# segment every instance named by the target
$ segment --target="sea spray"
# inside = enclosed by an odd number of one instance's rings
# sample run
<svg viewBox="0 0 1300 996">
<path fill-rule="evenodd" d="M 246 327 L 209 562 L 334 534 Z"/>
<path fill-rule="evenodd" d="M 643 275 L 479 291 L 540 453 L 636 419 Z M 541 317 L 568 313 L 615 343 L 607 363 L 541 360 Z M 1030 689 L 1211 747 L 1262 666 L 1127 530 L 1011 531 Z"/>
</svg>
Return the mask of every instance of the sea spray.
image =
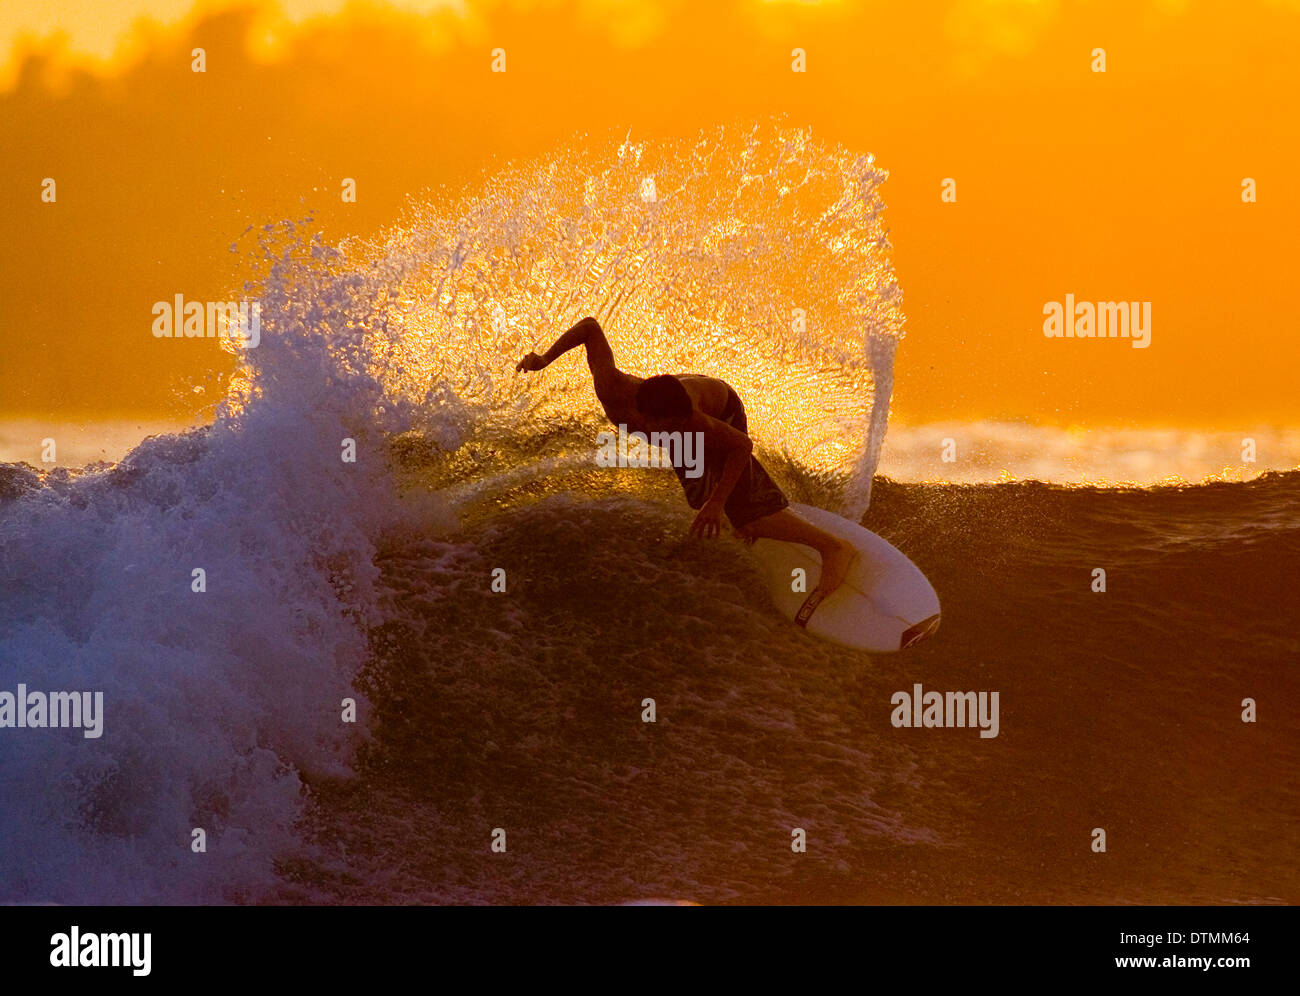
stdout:
<svg viewBox="0 0 1300 996">
<path fill-rule="evenodd" d="M 711 130 L 694 140 L 574 142 L 548 157 L 503 169 L 452 209 L 429 203 L 415 204 L 404 224 L 381 239 L 346 244 L 349 265 L 377 308 L 356 320 L 379 343 L 373 375 L 391 406 L 405 410 L 414 427 L 445 433 L 444 407 L 450 390 L 465 434 L 516 437 L 568 423 L 591 435 L 603 425 L 581 350 L 559 360 L 538 377 L 517 376 L 516 361 L 589 313 L 602 322 L 620 368 L 641 377 L 669 371 L 725 378 L 744 399 L 751 435 L 764 453 L 790 461 L 841 492 L 841 510 L 856 517 L 865 510 L 886 424 L 895 350 L 903 331 L 901 294 L 894 276 L 880 189 L 888 175 L 869 156 L 815 140 L 808 131 L 769 124 Z"/>
</svg>

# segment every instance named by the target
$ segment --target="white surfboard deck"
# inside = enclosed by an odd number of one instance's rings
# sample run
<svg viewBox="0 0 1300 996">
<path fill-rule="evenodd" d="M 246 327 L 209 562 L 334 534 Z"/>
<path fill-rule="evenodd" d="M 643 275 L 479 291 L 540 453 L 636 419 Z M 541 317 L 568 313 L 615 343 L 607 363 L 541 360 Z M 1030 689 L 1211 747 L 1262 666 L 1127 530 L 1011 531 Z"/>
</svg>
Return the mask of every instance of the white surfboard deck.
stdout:
<svg viewBox="0 0 1300 996">
<path fill-rule="evenodd" d="M 849 540 L 861 552 L 843 585 L 819 604 L 808 599 L 821 577 L 821 556 L 815 549 L 799 544 L 760 538 L 751 547 L 764 569 L 772 599 L 782 614 L 815 636 L 842 646 L 875 652 L 894 652 L 911 646 L 937 631 L 940 618 L 940 604 L 936 592 L 920 570 L 904 555 L 884 539 L 848 519 L 816 507 L 792 503 L 790 509 L 823 530 Z M 792 591 L 795 567 L 806 571 L 805 591 Z"/>
</svg>

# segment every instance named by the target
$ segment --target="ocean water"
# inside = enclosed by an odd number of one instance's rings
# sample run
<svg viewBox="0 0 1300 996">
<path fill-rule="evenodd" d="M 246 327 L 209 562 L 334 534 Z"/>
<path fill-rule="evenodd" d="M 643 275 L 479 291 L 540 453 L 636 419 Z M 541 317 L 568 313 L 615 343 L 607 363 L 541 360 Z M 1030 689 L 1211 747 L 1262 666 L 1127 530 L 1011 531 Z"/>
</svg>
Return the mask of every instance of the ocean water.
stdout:
<svg viewBox="0 0 1300 996">
<path fill-rule="evenodd" d="M 104 736 L 91 740 L 74 730 L 0 730 L 0 899 L 11 902 L 817 902 L 1294 902 L 1297 897 L 1297 569 L 1300 565 L 1300 474 L 1272 471 L 1248 480 L 1145 487 L 899 483 L 878 474 L 903 315 L 878 196 L 885 174 L 867 158 L 776 125 L 673 144 L 617 142 L 506 169 L 457 201 L 421 202 L 383 239 L 326 246 L 307 222 L 266 227 L 243 246 L 264 326 L 209 425 L 150 437 L 119 460 L 43 472 L 21 462 L 0 466 L 0 689 L 103 690 Z M 587 313 L 601 318 L 624 369 L 722 375 L 743 394 L 762 457 L 792 498 L 851 514 L 904 550 L 931 578 L 945 606 L 939 634 L 901 656 L 853 653 L 810 639 L 770 609 L 756 564 L 735 540 L 688 541 L 690 516 L 671 471 L 597 468 L 594 436 L 602 426 L 579 350 L 531 377 L 513 373 L 514 362 Z M 893 728 L 891 697 L 919 683 L 927 690 L 999 692 L 1000 731 Z M 1242 699 L 1257 700 L 1259 722 L 1241 723 Z M 1091 851 L 1095 827 L 1107 830 L 1107 853 Z M 791 851 L 793 829 L 806 830 L 807 852 Z M 207 851 L 191 850 L 193 829 L 206 830 Z M 341 721 L 344 699 L 356 701 L 357 722 Z M 1106 570 L 1107 591 L 1092 591 L 1093 569 Z"/>
</svg>

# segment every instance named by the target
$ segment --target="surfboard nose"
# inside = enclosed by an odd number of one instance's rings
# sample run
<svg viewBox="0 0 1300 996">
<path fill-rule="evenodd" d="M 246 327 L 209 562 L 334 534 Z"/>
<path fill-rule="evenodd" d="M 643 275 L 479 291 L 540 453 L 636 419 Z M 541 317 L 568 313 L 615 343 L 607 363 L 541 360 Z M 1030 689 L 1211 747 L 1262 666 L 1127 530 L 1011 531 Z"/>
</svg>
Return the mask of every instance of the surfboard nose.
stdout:
<svg viewBox="0 0 1300 996">
<path fill-rule="evenodd" d="M 905 649 L 919 642 L 937 631 L 940 622 L 941 614 L 937 613 L 908 628 L 901 636 L 899 649 Z"/>
</svg>

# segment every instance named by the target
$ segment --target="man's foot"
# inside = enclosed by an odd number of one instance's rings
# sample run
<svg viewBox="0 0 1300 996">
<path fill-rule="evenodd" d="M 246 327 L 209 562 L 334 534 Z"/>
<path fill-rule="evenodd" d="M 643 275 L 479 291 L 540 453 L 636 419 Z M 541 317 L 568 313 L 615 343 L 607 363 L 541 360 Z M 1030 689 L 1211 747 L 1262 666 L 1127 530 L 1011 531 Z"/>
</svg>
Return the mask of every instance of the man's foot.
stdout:
<svg viewBox="0 0 1300 996">
<path fill-rule="evenodd" d="M 846 540 L 838 540 L 830 552 L 822 555 L 822 572 L 816 591 L 820 592 L 823 599 L 833 593 L 844 581 L 856 560 L 860 555 L 860 551 Z"/>
</svg>

